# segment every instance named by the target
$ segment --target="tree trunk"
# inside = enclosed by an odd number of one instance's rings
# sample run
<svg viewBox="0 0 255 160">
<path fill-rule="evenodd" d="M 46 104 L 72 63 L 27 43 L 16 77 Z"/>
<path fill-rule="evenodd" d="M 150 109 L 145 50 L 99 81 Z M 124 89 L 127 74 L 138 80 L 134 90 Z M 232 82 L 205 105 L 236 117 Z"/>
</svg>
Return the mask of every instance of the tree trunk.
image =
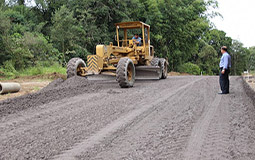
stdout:
<svg viewBox="0 0 255 160">
<path fill-rule="evenodd" d="M 64 39 L 62 42 L 62 50 L 65 66 L 67 64 L 65 56 L 65 50 Z"/>
<path fill-rule="evenodd" d="M 25 5 L 25 0 L 18 0 L 18 4 L 21 5 Z"/>
</svg>

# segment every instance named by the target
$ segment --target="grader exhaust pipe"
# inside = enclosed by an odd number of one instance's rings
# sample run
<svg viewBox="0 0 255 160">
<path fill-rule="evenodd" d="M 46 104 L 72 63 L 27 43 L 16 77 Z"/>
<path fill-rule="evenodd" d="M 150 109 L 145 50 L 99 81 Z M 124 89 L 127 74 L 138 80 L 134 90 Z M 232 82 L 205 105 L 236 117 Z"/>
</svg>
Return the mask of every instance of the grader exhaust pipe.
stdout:
<svg viewBox="0 0 255 160">
<path fill-rule="evenodd" d="M 11 93 L 12 93 L 20 91 L 21 87 L 19 83 L 0 83 L 0 94 Z"/>
</svg>

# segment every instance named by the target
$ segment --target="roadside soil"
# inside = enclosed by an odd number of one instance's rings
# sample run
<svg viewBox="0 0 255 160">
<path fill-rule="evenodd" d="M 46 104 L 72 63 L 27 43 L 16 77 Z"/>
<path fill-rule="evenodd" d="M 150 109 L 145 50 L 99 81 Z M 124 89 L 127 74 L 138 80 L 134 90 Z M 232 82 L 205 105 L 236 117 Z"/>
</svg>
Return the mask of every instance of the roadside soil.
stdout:
<svg viewBox="0 0 255 160">
<path fill-rule="evenodd" d="M 54 159 L 65 160 L 80 159 L 107 160 L 132 159 L 187 160 L 255 160 L 255 117 L 254 92 L 249 91 L 242 77 L 230 77 L 231 86 L 229 95 L 218 95 L 219 90 L 218 77 L 214 76 L 171 76 L 165 80 L 155 81 L 148 80 L 144 81 L 136 81 L 134 88 L 121 89 L 115 79 L 102 80 L 98 79 L 90 80 L 80 77 L 74 77 L 66 80 L 57 79 L 38 92 L 6 100 L 0 101 L 0 160 L 25 159 Z"/>
<path fill-rule="evenodd" d="M 168 75 L 171 76 L 190 76 L 190 74 L 186 73 L 173 72 L 169 72 Z"/>
<path fill-rule="evenodd" d="M 8 80 L 0 80 L 0 82 L 6 83 L 10 83 L 13 82 L 18 83 L 21 85 L 21 89 L 19 92 L 15 93 L 3 94 L 2 96 L 0 93 L 0 101 L 3 100 L 10 98 L 18 97 L 24 95 L 37 92 L 38 91 L 45 87 L 52 81 L 58 79 L 56 78 L 61 78 L 65 79 L 65 76 L 60 74 L 54 73 L 50 74 L 40 75 L 35 76 L 19 77 L 14 79 Z M 2 78 L 4 78 L 3 76 Z"/>
<path fill-rule="evenodd" d="M 36 92 L 45 87 L 53 80 L 34 79 L 33 80 L 29 79 L 25 79 L 21 78 L 21 79 L 8 80 L 0 81 L 1 82 L 11 83 L 12 82 L 19 83 L 21 86 L 21 90 L 19 92 L 6 94 L 0 95 L 0 101 L 3 100 L 10 98 L 19 97 L 17 96 L 25 95 L 27 94 Z"/>
<path fill-rule="evenodd" d="M 249 84 L 251 88 L 255 90 L 255 75 L 243 75 L 245 81 Z"/>
</svg>

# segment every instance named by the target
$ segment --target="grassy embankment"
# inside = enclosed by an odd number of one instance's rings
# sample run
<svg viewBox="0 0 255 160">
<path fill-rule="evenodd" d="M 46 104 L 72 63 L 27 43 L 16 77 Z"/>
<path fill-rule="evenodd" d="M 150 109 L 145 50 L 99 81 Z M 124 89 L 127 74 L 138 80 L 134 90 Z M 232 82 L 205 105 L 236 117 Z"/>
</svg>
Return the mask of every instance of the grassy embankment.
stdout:
<svg viewBox="0 0 255 160">
<path fill-rule="evenodd" d="M 0 80 L 7 80 L 19 78 L 32 77 L 37 77 L 41 79 L 54 79 L 60 77 L 65 77 L 66 73 L 66 68 L 62 67 L 60 64 L 56 63 L 50 66 L 36 65 L 38 66 L 27 68 L 28 69 L 18 70 L 19 71 L 13 70 L 9 71 L 1 68 L 0 71 Z"/>
</svg>

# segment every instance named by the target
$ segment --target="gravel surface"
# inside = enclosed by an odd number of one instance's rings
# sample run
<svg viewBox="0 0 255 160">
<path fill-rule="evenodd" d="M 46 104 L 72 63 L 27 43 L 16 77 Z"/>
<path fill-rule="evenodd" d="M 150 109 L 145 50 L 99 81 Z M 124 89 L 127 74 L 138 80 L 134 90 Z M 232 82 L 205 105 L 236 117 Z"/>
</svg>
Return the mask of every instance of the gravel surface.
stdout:
<svg viewBox="0 0 255 160">
<path fill-rule="evenodd" d="M 0 102 L 0 116 L 4 116 L 5 115 L 14 113 L 19 111 L 49 103 L 50 102 L 62 99 L 67 97 L 71 97 L 84 93 L 89 93 L 94 92 L 101 88 L 99 84 L 95 85 L 94 85 L 93 81 L 89 81 L 85 78 L 81 77 L 73 77 L 69 79 L 68 78 L 65 82 L 63 79 L 58 79 L 52 82 L 47 86 L 38 92 L 36 93 L 24 95 L 13 99 L 9 99 Z"/>
<path fill-rule="evenodd" d="M 242 77 L 231 77 L 231 95 L 218 95 L 219 87 L 217 77 L 180 76 L 158 81 L 137 81 L 133 88 L 121 89 L 115 80 L 110 79 L 104 80 L 90 80 L 80 77 L 75 77 L 65 80 L 59 79 L 51 83 L 40 92 L 0 102 L 0 159 L 6 160 L 15 159 L 103 159 L 107 160 L 122 159 L 163 159 L 194 160 L 225 159 L 230 160 L 234 159 L 255 160 L 255 122 L 254 93 L 243 82 Z"/>
</svg>

